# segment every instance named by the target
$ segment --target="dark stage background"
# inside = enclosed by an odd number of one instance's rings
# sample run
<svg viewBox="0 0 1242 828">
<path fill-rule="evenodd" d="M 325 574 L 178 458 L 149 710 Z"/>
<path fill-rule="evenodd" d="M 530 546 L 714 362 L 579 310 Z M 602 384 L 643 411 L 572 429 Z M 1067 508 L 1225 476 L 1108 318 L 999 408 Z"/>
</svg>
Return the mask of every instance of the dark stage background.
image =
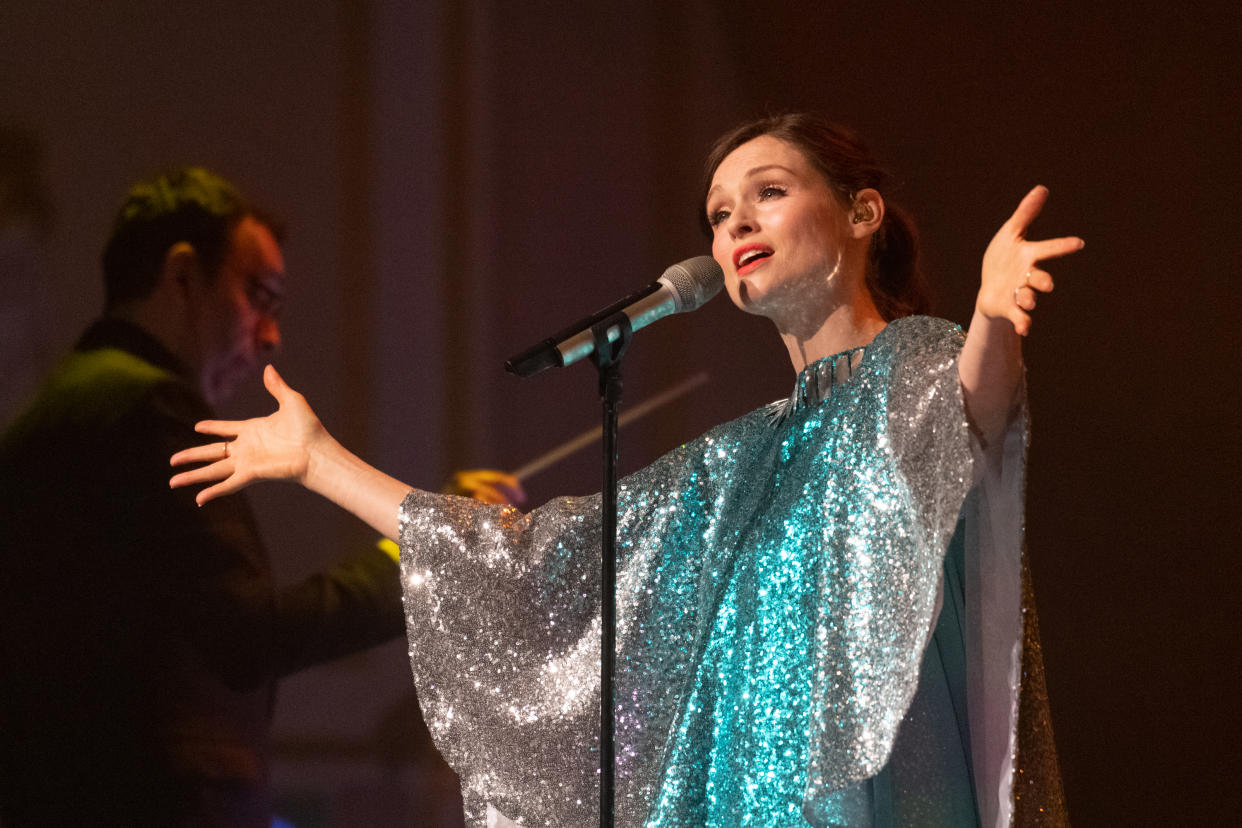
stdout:
<svg viewBox="0 0 1242 828">
<path fill-rule="evenodd" d="M 1240 6 L 1156 4 L 940 4 L 717 2 L 594 4 L 308 0 L 304 3 L 9 0 L 0 7 L 0 170 L 8 187 L 0 229 L 6 407 L 26 390 L 32 373 L 66 348 L 96 311 L 102 294 L 96 261 L 112 211 L 130 181 L 174 163 L 199 162 L 223 172 L 288 218 L 292 294 L 279 366 L 345 442 L 409 482 L 432 487 L 459 466 L 515 467 L 596 421 L 593 371 L 584 367 L 520 382 L 500 370 L 510 352 L 657 276 L 667 264 L 708 250 L 697 228 L 700 162 L 713 136 L 764 110 L 817 108 L 862 131 L 899 176 L 893 198 L 917 216 L 941 316 L 968 321 L 980 256 L 991 235 L 1032 184 L 1047 183 L 1053 195 L 1034 235 L 1083 235 L 1086 251 L 1052 266 L 1059 289 L 1041 303 L 1027 351 L 1034 427 L 1028 501 L 1030 554 L 1039 597 L 1050 691 L 1071 813 L 1078 825 L 1215 825 L 1237 821 L 1238 570 L 1239 292 Z M 278 709 L 276 786 L 298 826 L 426 825 L 417 794 L 427 755 L 414 741 L 404 646 L 398 643 L 286 681 Z M 712 378 L 694 397 L 623 433 L 622 466 L 631 471 L 700 431 L 785 393 L 792 371 L 769 325 L 721 302 L 642 332 L 626 364 L 631 404 L 701 369 Z M 298 578 L 368 537 L 363 527 L 289 486 L 253 492 L 281 576 Z M 596 490 L 597 460 L 589 451 L 529 482 L 532 499 Z M 269 409 L 257 385 L 228 413 L 251 414 Z"/>
</svg>

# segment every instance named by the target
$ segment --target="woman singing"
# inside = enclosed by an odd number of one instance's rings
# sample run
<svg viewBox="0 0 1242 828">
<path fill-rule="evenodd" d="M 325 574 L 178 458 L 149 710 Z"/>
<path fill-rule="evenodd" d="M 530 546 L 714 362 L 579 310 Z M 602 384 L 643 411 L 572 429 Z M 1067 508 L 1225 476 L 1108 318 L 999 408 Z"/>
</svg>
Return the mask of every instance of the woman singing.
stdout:
<svg viewBox="0 0 1242 828">
<path fill-rule="evenodd" d="M 619 494 L 616 706 L 617 824 L 627 826 L 1000 826 L 1065 822 L 1022 555 L 1022 494 L 1026 431 L 1021 337 L 1029 333 L 1037 294 L 1054 288 L 1041 262 L 1080 250 L 1080 238 L 1028 241 L 1024 235 L 1048 196 L 1042 186 L 1030 192 L 988 246 L 969 336 L 951 323 L 927 317 L 912 226 L 884 197 L 884 175 L 855 137 L 812 116 L 786 115 L 748 123 L 721 138 L 708 159 L 704 213 L 730 298 L 741 309 L 773 320 L 797 374 L 790 397 L 718 427 L 622 481 Z M 208 463 L 173 477 L 173 486 L 214 483 L 197 495 L 201 503 L 263 479 L 296 479 L 400 541 L 411 665 L 432 735 L 462 779 L 469 824 L 584 826 L 598 820 L 599 498 L 560 498 L 529 513 L 415 490 L 363 463 L 329 436 L 306 403 L 268 366 L 264 381 L 280 406 L 271 416 L 242 422 L 203 422 L 198 431 L 226 439 L 176 454 L 172 464 Z"/>
</svg>

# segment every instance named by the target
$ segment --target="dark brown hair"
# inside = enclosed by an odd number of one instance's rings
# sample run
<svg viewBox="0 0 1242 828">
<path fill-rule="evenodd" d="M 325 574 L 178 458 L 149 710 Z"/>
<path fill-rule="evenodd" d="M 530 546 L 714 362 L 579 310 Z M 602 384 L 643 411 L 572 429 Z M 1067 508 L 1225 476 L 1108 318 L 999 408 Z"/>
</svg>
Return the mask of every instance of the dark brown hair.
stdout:
<svg viewBox="0 0 1242 828">
<path fill-rule="evenodd" d="M 820 116 L 808 113 L 788 113 L 762 118 L 742 124 L 717 140 L 706 160 L 703 202 L 718 167 L 731 152 L 753 139 L 767 135 L 784 141 L 797 148 L 825 178 L 830 188 L 847 208 L 861 189 L 871 188 L 883 192 L 890 180 L 888 173 L 880 166 L 860 139 L 849 130 L 833 124 Z M 872 299 L 885 320 L 930 312 L 931 302 L 927 285 L 919 267 L 917 230 L 909 216 L 886 198 L 884 220 L 871 239 L 866 280 Z M 700 208 L 701 224 L 710 237 L 713 231 Z"/>
</svg>

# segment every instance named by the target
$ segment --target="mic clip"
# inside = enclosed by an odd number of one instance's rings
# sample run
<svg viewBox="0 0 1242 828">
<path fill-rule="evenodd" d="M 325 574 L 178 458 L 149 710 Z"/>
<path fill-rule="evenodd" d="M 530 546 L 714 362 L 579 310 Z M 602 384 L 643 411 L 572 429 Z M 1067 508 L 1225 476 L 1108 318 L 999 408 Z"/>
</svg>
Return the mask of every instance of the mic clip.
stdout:
<svg viewBox="0 0 1242 828">
<path fill-rule="evenodd" d="M 600 398 L 611 401 L 614 406 L 620 400 L 621 386 L 619 368 L 621 360 L 633 338 L 633 328 L 630 318 L 625 312 L 618 312 L 592 325 L 591 331 L 595 346 L 590 358 L 598 369 L 599 389 Z"/>
</svg>

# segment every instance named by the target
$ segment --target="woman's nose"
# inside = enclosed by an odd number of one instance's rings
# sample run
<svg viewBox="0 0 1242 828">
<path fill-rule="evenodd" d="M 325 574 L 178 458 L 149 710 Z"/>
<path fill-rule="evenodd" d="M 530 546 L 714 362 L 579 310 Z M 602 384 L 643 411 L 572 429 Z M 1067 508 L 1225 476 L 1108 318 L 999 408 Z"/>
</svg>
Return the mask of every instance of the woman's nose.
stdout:
<svg viewBox="0 0 1242 828">
<path fill-rule="evenodd" d="M 732 237 L 737 238 L 749 234 L 755 230 L 753 217 L 748 213 L 739 210 L 731 213 L 727 221 L 728 227 L 728 231 Z"/>
</svg>

